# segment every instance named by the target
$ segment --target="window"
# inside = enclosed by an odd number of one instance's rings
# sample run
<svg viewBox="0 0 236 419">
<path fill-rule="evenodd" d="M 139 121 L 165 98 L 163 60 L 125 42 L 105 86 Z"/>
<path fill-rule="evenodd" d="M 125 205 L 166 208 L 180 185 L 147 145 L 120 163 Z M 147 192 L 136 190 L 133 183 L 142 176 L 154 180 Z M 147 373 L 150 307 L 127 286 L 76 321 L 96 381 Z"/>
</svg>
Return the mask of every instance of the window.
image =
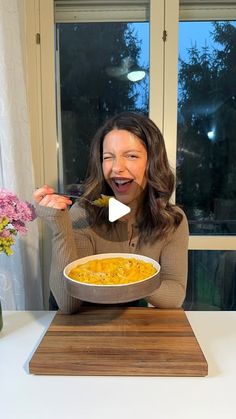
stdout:
<svg viewBox="0 0 236 419">
<path fill-rule="evenodd" d="M 222 269 L 223 261 L 233 260 L 236 247 L 235 205 L 235 136 L 235 102 L 232 82 L 233 78 L 233 58 L 231 69 L 224 60 L 235 52 L 235 41 L 229 37 L 235 35 L 236 1 L 152 0 L 121 1 L 92 0 L 67 2 L 62 0 L 52 1 L 35 0 L 40 6 L 39 31 L 41 35 L 40 58 L 37 54 L 42 80 L 39 84 L 39 96 L 38 103 L 42 104 L 42 124 L 39 117 L 39 125 L 42 131 L 42 163 L 38 166 L 44 182 L 57 187 L 59 178 L 61 190 L 74 183 L 80 183 L 86 168 L 82 157 L 81 172 L 74 171 L 76 160 L 87 153 L 89 140 L 100 121 L 96 115 L 96 108 L 102 109 L 104 119 L 109 114 L 111 97 L 98 101 L 99 83 L 96 87 L 98 93 L 89 96 L 89 101 L 86 106 L 94 125 L 89 125 L 87 133 L 84 122 L 80 125 L 81 132 L 77 135 L 78 113 L 82 113 L 86 95 L 81 95 L 79 105 L 75 102 L 73 107 L 68 106 L 67 97 L 70 88 L 70 97 L 83 87 L 74 79 L 73 84 L 64 84 L 70 70 L 65 56 L 73 52 L 65 50 L 65 37 L 83 32 L 83 42 L 75 62 L 87 56 L 88 48 L 89 30 L 99 33 L 108 29 L 111 21 L 115 31 L 122 29 L 123 57 L 120 49 L 114 52 L 114 58 L 108 53 L 108 64 L 100 65 L 99 55 L 95 67 L 106 74 L 108 86 L 124 89 L 123 81 L 114 78 L 105 71 L 109 68 L 122 69 L 122 59 L 127 58 L 125 36 L 132 28 L 143 27 L 135 36 L 134 48 L 139 48 L 142 41 L 140 57 L 134 62 L 147 70 L 148 76 L 145 80 L 137 83 L 128 82 L 122 103 L 117 103 L 120 107 L 125 106 L 129 109 L 143 108 L 163 131 L 170 162 L 177 175 L 176 202 L 182 203 L 190 221 L 190 247 L 188 296 L 186 303 L 188 308 L 200 307 L 220 309 L 230 308 L 231 304 L 220 303 L 216 296 L 204 299 L 206 281 L 215 286 L 225 284 L 230 287 L 235 279 L 235 272 L 225 280 L 226 270 Z M 210 34 L 216 29 L 226 33 L 232 51 L 227 55 L 229 43 L 224 45 Z M 75 148 L 80 144 L 81 149 L 72 150 L 71 141 L 76 136 Z M 55 39 L 57 39 L 56 76 L 55 71 Z M 221 96 L 220 91 L 221 87 L 228 94 Z M 183 60 L 179 62 L 179 79 L 178 74 L 178 55 Z M 146 55 L 145 61 L 140 60 L 142 54 Z M 92 80 L 92 66 L 90 66 L 91 73 L 88 79 Z M 141 35 L 144 27 L 147 35 Z M 84 72 L 83 66 L 76 71 Z M 55 96 L 57 99 L 57 118 Z M 56 37 L 54 22 L 57 26 Z M 200 44 L 201 34 L 204 40 Z M 209 86 L 211 94 L 209 99 Z"/>
<path fill-rule="evenodd" d="M 235 254 L 236 242 L 235 238 L 236 228 L 235 204 L 236 194 L 236 174 L 233 162 L 236 156 L 236 145 L 234 132 L 236 127 L 236 109 L 234 80 L 235 76 L 236 22 L 236 9 L 232 2 L 198 2 L 183 0 L 180 4 L 179 45 L 178 102 L 177 141 L 177 162 L 176 167 L 177 177 L 176 200 L 183 205 L 188 216 L 190 231 L 189 272 L 187 294 L 183 308 L 197 310 L 235 310 L 235 291 L 236 275 Z"/>
<path fill-rule="evenodd" d="M 230 161 L 235 155 L 235 145 L 234 136 L 229 133 L 236 121 L 232 116 L 234 112 L 234 103 L 226 99 L 225 92 L 232 93 L 231 98 L 234 102 L 233 86 L 234 70 L 224 59 L 228 56 L 229 60 L 232 52 L 228 54 L 227 46 L 224 42 L 230 42 L 235 47 L 235 41 L 227 32 L 227 27 L 234 34 L 236 18 L 236 1 L 209 1 L 180 0 L 179 45 L 178 114 L 177 137 L 177 158 L 176 162 L 177 172 L 177 200 L 185 206 L 190 225 L 190 249 L 232 250 L 236 249 L 235 226 L 235 215 L 233 210 L 235 195 L 235 190 L 232 183 L 234 176 L 234 170 Z M 226 123 L 231 112 L 230 124 Z M 187 180 L 186 171 L 187 166 L 189 171 Z M 221 84 L 227 80 L 228 86 Z M 224 38 L 219 37 L 220 31 Z"/>
<path fill-rule="evenodd" d="M 189 277 L 186 298 L 184 304 L 184 308 L 187 310 L 236 310 L 236 251 L 222 251 L 200 250 L 189 250 Z"/>
<path fill-rule="evenodd" d="M 57 103 L 59 131 L 61 135 L 59 139 L 59 164 L 60 184 L 63 191 L 67 189 L 73 190 L 78 188 L 85 178 L 91 141 L 98 128 L 104 123 L 107 118 L 125 110 L 141 112 L 148 115 L 149 107 L 149 22 L 79 22 L 75 23 L 57 23 L 57 51 L 58 59 L 57 80 L 59 93 Z"/>
<path fill-rule="evenodd" d="M 236 44 L 236 21 L 186 21 L 180 22 L 179 33 L 179 85 L 178 108 L 177 174 L 178 179 L 176 195 L 177 202 L 181 203 L 187 212 L 191 234 L 214 235 L 232 235 L 236 233 L 236 218 L 235 214 L 236 198 L 236 170 L 235 166 L 236 154 L 236 142 L 235 138 L 236 122 L 235 58 Z"/>
</svg>

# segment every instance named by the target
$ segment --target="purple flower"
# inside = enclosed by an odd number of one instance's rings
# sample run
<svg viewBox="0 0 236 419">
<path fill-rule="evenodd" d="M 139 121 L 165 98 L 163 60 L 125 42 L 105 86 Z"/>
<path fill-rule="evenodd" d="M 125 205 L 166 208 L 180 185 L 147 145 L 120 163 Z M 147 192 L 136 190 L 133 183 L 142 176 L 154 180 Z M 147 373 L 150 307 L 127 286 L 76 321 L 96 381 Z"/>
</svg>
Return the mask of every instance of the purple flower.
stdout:
<svg viewBox="0 0 236 419">
<path fill-rule="evenodd" d="M 8 230 L 4 230 L 0 232 L 0 237 L 7 237 L 11 236 L 11 232 Z"/>
<path fill-rule="evenodd" d="M 5 189 L 0 189 L 0 253 L 4 252 L 8 255 L 12 254 L 11 246 L 14 242 L 13 236 L 19 233 L 23 234 L 27 232 L 27 229 L 25 223 L 31 221 L 33 221 L 36 217 L 35 209 L 33 205 L 26 201 L 21 201 L 16 195 L 9 191 Z"/>
<path fill-rule="evenodd" d="M 7 217 L 11 223 L 18 220 L 23 223 L 29 221 L 33 221 L 36 217 L 35 210 L 32 204 L 31 204 L 26 201 L 20 201 L 18 197 L 5 189 L 0 189 L 0 217 Z"/>
<path fill-rule="evenodd" d="M 27 232 L 27 229 L 23 221 L 17 220 L 19 221 L 12 221 L 12 223 L 11 223 L 14 230 L 16 230 L 18 232 L 23 234 Z"/>
</svg>

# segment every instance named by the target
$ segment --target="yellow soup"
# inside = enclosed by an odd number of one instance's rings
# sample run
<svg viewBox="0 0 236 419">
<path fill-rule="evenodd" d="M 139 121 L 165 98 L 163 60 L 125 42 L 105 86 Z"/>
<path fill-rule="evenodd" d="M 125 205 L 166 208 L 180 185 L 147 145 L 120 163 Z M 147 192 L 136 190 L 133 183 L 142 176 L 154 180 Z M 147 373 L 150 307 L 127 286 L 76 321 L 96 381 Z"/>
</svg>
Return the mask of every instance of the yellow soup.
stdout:
<svg viewBox="0 0 236 419">
<path fill-rule="evenodd" d="M 96 285 L 113 285 L 126 284 L 143 280 L 151 276 L 157 272 L 156 268 L 151 263 L 133 258 L 114 257 L 114 258 L 99 259 L 93 260 L 77 266 L 69 271 L 68 277 L 78 281 Z"/>
</svg>

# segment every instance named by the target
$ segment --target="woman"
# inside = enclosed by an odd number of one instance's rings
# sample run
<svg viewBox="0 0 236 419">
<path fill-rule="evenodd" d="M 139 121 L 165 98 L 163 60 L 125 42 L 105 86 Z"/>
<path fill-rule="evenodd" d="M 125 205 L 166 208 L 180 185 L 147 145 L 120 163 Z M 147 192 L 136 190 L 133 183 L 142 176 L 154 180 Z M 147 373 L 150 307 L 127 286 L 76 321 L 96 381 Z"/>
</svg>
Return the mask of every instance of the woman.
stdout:
<svg viewBox="0 0 236 419">
<path fill-rule="evenodd" d="M 174 189 L 174 176 L 169 166 L 163 136 L 155 124 L 149 118 L 142 115 L 130 112 L 124 112 L 110 119 L 97 131 L 91 146 L 90 160 L 87 179 L 84 186 L 84 199 L 78 200 L 68 211 L 67 207 L 73 203 L 66 197 L 57 195 L 52 188 L 46 185 L 36 190 L 34 196 L 36 203 L 37 214 L 45 220 L 51 228 L 53 233 L 52 246 L 52 260 L 50 278 L 50 288 L 59 308 L 64 312 L 71 313 L 78 311 L 82 302 L 72 297 L 67 294 L 63 277 L 63 269 L 70 262 L 81 257 L 99 253 L 118 252 L 136 253 L 151 257 L 159 262 L 161 266 L 161 285 L 153 294 L 146 297 L 146 301 L 159 308 L 176 308 L 182 305 L 186 292 L 187 270 L 188 228 L 186 217 L 181 209 L 169 202 Z M 131 211 L 128 215 L 112 224 L 108 220 L 107 208 L 99 208 L 89 203 L 102 194 L 112 196 L 130 207 Z"/>
</svg>

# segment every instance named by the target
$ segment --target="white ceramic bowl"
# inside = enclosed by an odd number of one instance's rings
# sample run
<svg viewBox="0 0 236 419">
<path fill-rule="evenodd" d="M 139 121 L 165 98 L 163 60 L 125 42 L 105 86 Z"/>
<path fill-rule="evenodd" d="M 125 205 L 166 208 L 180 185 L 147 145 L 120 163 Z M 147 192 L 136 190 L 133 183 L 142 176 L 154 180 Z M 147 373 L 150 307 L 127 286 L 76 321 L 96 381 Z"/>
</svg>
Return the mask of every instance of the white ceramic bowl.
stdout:
<svg viewBox="0 0 236 419">
<path fill-rule="evenodd" d="M 67 291 L 70 295 L 83 301 L 101 304 L 115 304 L 128 302 L 138 300 L 144 298 L 154 292 L 160 285 L 160 266 L 158 262 L 148 257 L 136 254 L 122 253 L 107 253 L 103 254 L 94 255 L 75 260 L 66 266 L 63 272 L 66 281 Z M 151 263 L 153 265 L 157 272 L 151 276 L 143 280 L 127 284 L 105 285 L 97 285 L 89 284 L 72 279 L 68 275 L 72 268 L 92 260 L 111 258 L 115 257 L 132 258 Z"/>
</svg>

